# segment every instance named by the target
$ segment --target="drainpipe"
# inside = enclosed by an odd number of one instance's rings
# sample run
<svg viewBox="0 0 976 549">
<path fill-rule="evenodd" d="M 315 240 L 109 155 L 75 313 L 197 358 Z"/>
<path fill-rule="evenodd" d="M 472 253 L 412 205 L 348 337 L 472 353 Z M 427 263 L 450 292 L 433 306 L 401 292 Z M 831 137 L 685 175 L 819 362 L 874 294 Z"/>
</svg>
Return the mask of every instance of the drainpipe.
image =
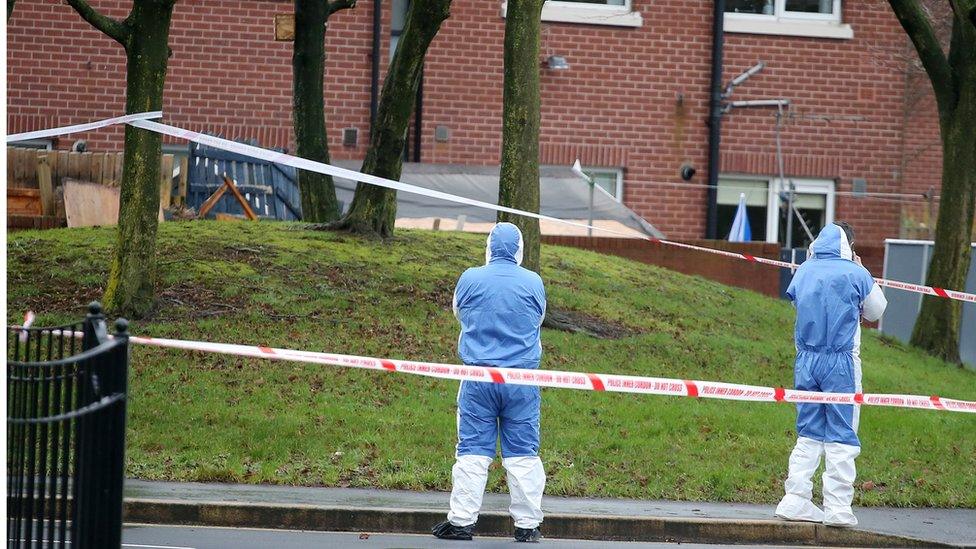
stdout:
<svg viewBox="0 0 976 549">
<path fill-rule="evenodd" d="M 718 183 L 723 92 L 722 83 L 724 33 L 724 14 L 725 0 L 714 0 L 713 7 L 712 47 L 710 101 L 708 153 L 708 176 L 706 226 L 706 238 L 713 239 L 718 238 L 717 229 L 717 187 Z"/>
<path fill-rule="evenodd" d="M 381 29 L 381 14 L 382 0 L 374 0 L 373 5 L 372 53 L 372 66 L 370 96 L 370 133 L 372 133 L 378 110 L 380 69 Z"/>
</svg>

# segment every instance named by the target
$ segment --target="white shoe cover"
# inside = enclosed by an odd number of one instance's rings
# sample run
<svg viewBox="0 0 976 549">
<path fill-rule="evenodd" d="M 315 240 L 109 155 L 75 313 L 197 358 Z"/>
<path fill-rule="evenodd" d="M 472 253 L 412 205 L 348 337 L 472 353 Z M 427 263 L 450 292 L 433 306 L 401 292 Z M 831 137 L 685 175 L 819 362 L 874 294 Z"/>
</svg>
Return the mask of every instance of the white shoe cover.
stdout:
<svg viewBox="0 0 976 549">
<path fill-rule="evenodd" d="M 825 443 L 825 471 L 823 477 L 824 511 L 824 524 L 831 526 L 841 526 L 846 527 L 855 526 L 859 523 L 852 511 L 851 505 L 854 494 L 854 483 L 856 476 L 855 459 L 860 453 L 860 447 L 836 443 Z"/>
<path fill-rule="evenodd" d="M 541 508 L 542 498 L 546 481 L 546 475 L 540 458 L 535 456 L 503 458 L 502 462 L 507 472 L 507 480 L 511 499 L 510 512 L 514 520 L 515 528 L 533 529 L 538 527 L 543 520 L 543 513 Z"/>
<path fill-rule="evenodd" d="M 809 499 L 805 499 L 793 494 L 786 494 L 776 508 L 775 515 L 782 519 L 794 521 L 824 522 L 824 512 Z"/>
<path fill-rule="evenodd" d="M 477 522 L 488 476 L 488 469 L 493 459 L 486 456 L 474 455 L 465 455 L 456 457 L 456 462 L 452 470 L 452 491 L 450 501 L 450 511 L 447 517 L 449 522 L 456 526 L 468 526 Z"/>
<path fill-rule="evenodd" d="M 824 446 L 822 442 L 804 437 L 799 437 L 790 457 L 788 478 L 785 483 L 785 495 L 775 510 L 775 516 L 786 520 L 820 522 L 824 521 L 824 512 L 812 502 L 812 478 L 819 465 Z"/>
</svg>

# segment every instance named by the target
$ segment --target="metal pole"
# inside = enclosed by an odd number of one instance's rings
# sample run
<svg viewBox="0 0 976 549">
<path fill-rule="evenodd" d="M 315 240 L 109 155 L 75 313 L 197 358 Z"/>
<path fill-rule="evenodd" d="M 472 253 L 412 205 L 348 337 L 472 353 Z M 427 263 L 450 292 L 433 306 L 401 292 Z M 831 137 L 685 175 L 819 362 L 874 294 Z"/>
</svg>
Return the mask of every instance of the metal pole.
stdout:
<svg viewBox="0 0 976 549">
<path fill-rule="evenodd" d="M 806 222 L 794 204 L 793 207 L 793 211 L 795 214 L 798 221 L 800 222 L 801 226 L 811 242 L 815 241 L 815 238 Z"/>
<path fill-rule="evenodd" d="M 777 110 L 776 118 L 775 133 L 776 149 L 779 177 L 781 185 L 785 178 L 784 161 L 783 161 L 781 141 L 781 125 L 783 113 L 781 104 Z M 792 232 L 794 209 L 794 193 L 795 187 L 792 178 L 789 182 L 787 222 L 785 247 L 792 250 Z"/>
<path fill-rule="evenodd" d="M 594 183 L 591 178 L 589 182 L 589 208 L 588 229 L 587 229 L 589 237 L 592 237 L 592 233 L 594 206 Z"/>
</svg>

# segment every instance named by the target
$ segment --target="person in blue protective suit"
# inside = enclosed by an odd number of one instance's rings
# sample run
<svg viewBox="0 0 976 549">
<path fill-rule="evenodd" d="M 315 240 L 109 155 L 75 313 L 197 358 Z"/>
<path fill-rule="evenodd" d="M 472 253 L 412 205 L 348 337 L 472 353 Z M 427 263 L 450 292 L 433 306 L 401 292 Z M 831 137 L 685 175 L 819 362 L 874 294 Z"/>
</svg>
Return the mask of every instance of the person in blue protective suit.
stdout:
<svg viewBox="0 0 976 549">
<path fill-rule="evenodd" d="M 854 231 L 847 223 L 831 223 L 822 229 L 812 246 L 813 256 L 798 268 L 786 292 L 796 309 L 795 340 L 797 352 L 794 370 L 795 388 L 799 390 L 845 393 L 861 393 L 860 318 L 875 322 L 881 317 L 887 304 L 884 294 L 853 251 Z M 860 406 L 831 404 L 797 404 L 797 440 L 790 457 L 784 496 L 774 514 L 782 519 L 819 522 L 833 526 L 853 526 L 858 523 L 851 506 L 854 494 L 855 458 L 860 454 L 860 442 L 857 435 Z M 822 458 L 826 461 L 823 476 L 823 511 L 812 502 L 812 478 Z"/>
<path fill-rule="evenodd" d="M 500 434 L 502 463 L 506 471 L 511 500 L 510 512 L 514 520 L 516 541 L 535 542 L 541 538 L 539 527 L 543 519 L 541 504 L 546 478 L 542 462 L 538 456 L 540 440 L 540 392 L 537 386 L 511 385 L 462 380 L 457 399 L 457 419 L 458 441 L 452 476 L 453 483 L 448 520 L 435 526 L 432 533 L 439 538 L 470 540 L 477 520 L 488 476 L 488 469 L 496 454 L 496 445 Z M 490 232 L 487 241 L 485 266 L 469 269 L 462 274 L 455 290 L 453 306 L 461 327 L 457 353 L 464 364 L 471 365 L 534 369 L 539 367 L 542 351 L 540 333 L 546 309 L 546 297 L 543 283 L 539 275 L 522 267 L 523 241 L 521 231 L 512 223 L 498 223 Z"/>
</svg>

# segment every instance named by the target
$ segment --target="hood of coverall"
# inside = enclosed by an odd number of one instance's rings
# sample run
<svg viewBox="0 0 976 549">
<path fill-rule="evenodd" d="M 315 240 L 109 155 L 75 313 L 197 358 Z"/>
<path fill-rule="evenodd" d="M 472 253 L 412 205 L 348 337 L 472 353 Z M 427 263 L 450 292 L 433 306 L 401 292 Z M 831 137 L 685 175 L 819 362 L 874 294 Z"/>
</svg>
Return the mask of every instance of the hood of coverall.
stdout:
<svg viewBox="0 0 976 549">
<path fill-rule="evenodd" d="M 845 231 L 839 226 L 833 223 L 829 223 L 823 228 L 811 247 L 817 259 L 841 258 L 851 260 L 853 256 L 852 250 Z"/>
<path fill-rule="evenodd" d="M 486 264 L 505 262 L 521 265 L 523 257 L 523 240 L 521 231 L 516 225 L 509 223 L 497 223 L 487 237 L 486 254 Z"/>
</svg>

